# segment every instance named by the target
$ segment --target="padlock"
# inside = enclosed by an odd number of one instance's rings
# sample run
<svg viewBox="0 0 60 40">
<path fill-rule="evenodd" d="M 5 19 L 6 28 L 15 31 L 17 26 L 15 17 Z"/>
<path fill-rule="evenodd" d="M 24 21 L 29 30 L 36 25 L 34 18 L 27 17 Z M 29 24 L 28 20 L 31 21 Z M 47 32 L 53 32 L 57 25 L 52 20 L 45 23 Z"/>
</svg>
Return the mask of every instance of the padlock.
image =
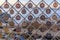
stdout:
<svg viewBox="0 0 60 40">
<path fill-rule="evenodd" d="M 42 2 L 40 5 L 41 8 L 44 8 L 45 6 L 44 2 L 43 4 Z"/>
<path fill-rule="evenodd" d="M 45 20 L 47 18 L 43 15 L 41 15 L 40 18 L 41 20 Z"/>
<path fill-rule="evenodd" d="M 52 18 L 53 20 L 57 20 L 57 16 L 55 15 L 53 15 Z"/>
<path fill-rule="evenodd" d="M 14 26 L 14 22 L 12 21 L 10 22 L 9 23 L 10 26 Z"/>
<path fill-rule="evenodd" d="M 53 5 L 54 8 L 57 8 L 58 7 L 58 3 L 56 2 L 54 2 Z"/>
<path fill-rule="evenodd" d="M 48 21 L 46 21 L 46 26 L 52 26 L 52 22 Z"/>
<path fill-rule="evenodd" d="M 12 9 L 10 9 L 10 14 L 14 14 L 14 10 Z"/>
<path fill-rule="evenodd" d="M 32 20 L 33 18 L 32 14 L 31 16 L 30 14 L 28 17 L 28 20 Z"/>
<path fill-rule="evenodd" d="M 4 8 L 9 8 L 9 6 L 6 2 L 4 5 Z"/>
<path fill-rule="evenodd" d="M 48 14 L 52 13 L 51 12 L 51 11 L 48 7 L 46 10 L 47 15 Z"/>
<path fill-rule="evenodd" d="M 28 26 L 28 31 L 31 32 L 32 32 L 34 28 L 33 28 L 32 24 L 31 26 Z"/>
<path fill-rule="evenodd" d="M 44 32 L 48 30 L 48 29 L 44 23 L 39 29 L 41 32 Z"/>
<path fill-rule="evenodd" d="M 21 7 L 21 6 L 18 2 L 15 6 L 17 9 Z"/>
<path fill-rule="evenodd" d="M 26 9 L 23 8 L 21 11 L 22 14 L 26 14 Z"/>
<path fill-rule="evenodd" d="M 34 13 L 37 14 L 38 14 L 39 10 L 36 8 L 35 10 L 34 8 Z"/>
<path fill-rule="evenodd" d="M 48 40 L 50 40 L 54 37 L 50 34 L 52 33 L 47 33 L 44 37 Z"/>
<path fill-rule="evenodd" d="M 33 4 L 32 6 L 32 3 L 29 3 L 28 6 L 28 8 L 32 8 Z"/>
<path fill-rule="evenodd" d="M 20 20 L 21 18 L 18 14 L 16 17 L 16 20 Z"/>
<path fill-rule="evenodd" d="M 22 27 L 25 28 L 29 25 L 29 23 L 24 21 L 22 24 Z"/>
</svg>

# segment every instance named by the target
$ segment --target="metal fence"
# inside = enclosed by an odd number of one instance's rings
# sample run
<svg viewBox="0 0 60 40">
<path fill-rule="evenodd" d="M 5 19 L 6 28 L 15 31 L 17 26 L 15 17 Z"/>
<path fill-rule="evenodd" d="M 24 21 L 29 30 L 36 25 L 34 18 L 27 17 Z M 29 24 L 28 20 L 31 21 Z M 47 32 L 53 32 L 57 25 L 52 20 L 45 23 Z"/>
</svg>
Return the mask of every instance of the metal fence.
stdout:
<svg viewBox="0 0 60 40">
<path fill-rule="evenodd" d="M 10 0 L 4 0 L 6 1 L 2 3 L 1 1 L 2 5 L 0 5 L 0 40 L 60 40 L 60 33 L 59 35 L 60 31 L 60 1 L 58 0 L 18 0 L 16 1 L 14 0 L 14 3 L 13 0 L 9 1 Z"/>
</svg>

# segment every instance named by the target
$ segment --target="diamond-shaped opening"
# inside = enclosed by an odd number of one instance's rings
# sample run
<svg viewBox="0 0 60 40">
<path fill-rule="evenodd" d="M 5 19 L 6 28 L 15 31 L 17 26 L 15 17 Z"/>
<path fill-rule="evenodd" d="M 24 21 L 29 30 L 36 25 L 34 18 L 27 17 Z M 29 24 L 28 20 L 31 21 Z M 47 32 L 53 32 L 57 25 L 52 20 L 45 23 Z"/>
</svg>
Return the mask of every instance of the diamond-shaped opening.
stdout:
<svg viewBox="0 0 60 40">
<path fill-rule="evenodd" d="M 40 26 L 39 30 L 42 32 L 46 32 L 48 29 L 46 25 L 44 24 Z"/>
<path fill-rule="evenodd" d="M 52 39 L 53 37 L 53 35 L 49 32 L 47 32 L 43 37 L 43 39 L 42 40 Z"/>
<path fill-rule="evenodd" d="M 12 20 L 11 19 L 8 23 L 9 28 L 14 28 L 15 25 L 16 27 L 16 23 Z"/>
<path fill-rule="evenodd" d="M 52 9 L 47 7 L 45 11 L 44 12 L 48 17 L 52 17 L 51 16 L 54 12 Z"/>
<path fill-rule="evenodd" d="M 31 24 L 27 21 L 23 21 L 21 25 L 23 27 L 21 28 L 26 28 Z"/>
<path fill-rule="evenodd" d="M 30 24 L 27 28 L 29 36 L 30 35 L 32 35 L 32 33 L 34 29 L 35 28 L 31 25 Z"/>
<path fill-rule="evenodd" d="M 19 2 L 17 2 L 12 6 L 18 11 L 23 7 L 21 3 Z"/>
<path fill-rule="evenodd" d="M 46 21 L 48 17 L 43 13 L 42 12 L 40 16 L 39 14 L 38 20 L 41 22 L 42 22 Z"/>
<path fill-rule="evenodd" d="M 49 30 L 53 25 L 53 22 L 49 20 L 48 19 L 45 23 L 45 24 Z"/>
<path fill-rule="evenodd" d="M 29 12 L 24 6 L 20 11 L 19 13 L 25 18 L 29 13 Z"/>
<path fill-rule="evenodd" d="M 3 29 L 3 30 L 5 33 L 9 33 L 10 32 L 8 26 L 7 28 L 7 24 Z M 6 36 L 7 36 L 7 35 L 6 34 Z"/>
<path fill-rule="evenodd" d="M 26 18 L 26 20 L 32 22 L 32 19 L 33 21 L 35 17 L 30 13 Z"/>
<path fill-rule="evenodd" d="M 51 31 L 56 32 L 60 31 L 58 29 L 60 28 L 55 24 L 54 24 L 51 29 Z"/>
<path fill-rule="evenodd" d="M 41 38 L 41 35 L 40 35 L 36 33 L 32 35 L 33 40 L 34 39 L 38 39 Z"/>
<path fill-rule="evenodd" d="M 36 28 L 36 29 L 40 27 L 42 25 L 37 21 L 35 21 L 31 23 L 32 26 Z"/>
<path fill-rule="evenodd" d="M 59 8 L 59 5 L 57 1 L 53 1 L 50 6 L 52 8 L 55 10 Z"/>
<path fill-rule="evenodd" d="M 8 14 L 11 15 L 11 18 L 15 16 L 17 13 L 17 12 L 13 7 L 8 10 Z"/>
<path fill-rule="evenodd" d="M 51 17 L 51 18 L 53 21 L 57 21 L 59 17 L 56 13 L 53 13 Z"/>
<path fill-rule="evenodd" d="M 8 21 L 11 17 L 9 14 L 5 13 L 2 15 L 2 19 L 3 23 L 8 23 Z"/>
<path fill-rule="evenodd" d="M 37 18 L 41 13 L 41 12 L 38 7 L 34 7 L 33 11 L 32 9 L 32 14 Z"/>
<path fill-rule="evenodd" d="M 19 24 L 24 18 L 19 14 L 17 14 L 14 18 L 15 22 Z"/>
<path fill-rule="evenodd" d="M 48 5 L 43 1 L 41 1 L 38 5 L 39 9 L 40 8 L 43 12 L 47 6 L 48 8 Z"/>
<path fill-rule="evenodd" d="M 35 6 L 33 2 L 29 1 L 26 5 L 25 7 L 30 11 L 32 11 Z"/>
<path fill-rule="evenodd" d="M 3 9 L 7 12 L 11 7 L 11 6 L 8 2 L 4 2 L 2 6 L 2 10 Z"/>
</svg>

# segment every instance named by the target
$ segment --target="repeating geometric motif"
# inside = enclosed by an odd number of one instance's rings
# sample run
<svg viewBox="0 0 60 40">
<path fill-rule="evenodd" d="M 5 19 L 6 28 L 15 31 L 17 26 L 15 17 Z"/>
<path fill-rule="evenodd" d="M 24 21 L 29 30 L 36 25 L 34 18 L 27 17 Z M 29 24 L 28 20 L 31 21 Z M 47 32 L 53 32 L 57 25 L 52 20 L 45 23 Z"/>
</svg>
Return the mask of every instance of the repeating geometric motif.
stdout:
<svg viewBox="0 0 60 40">
<path fill-rule="evenodd" d="M 60 0 L 5 0 L 5 1 L 0 3 L 1 4 L 0 7 L 0 40 L 60 40 Z"/>
</svg>

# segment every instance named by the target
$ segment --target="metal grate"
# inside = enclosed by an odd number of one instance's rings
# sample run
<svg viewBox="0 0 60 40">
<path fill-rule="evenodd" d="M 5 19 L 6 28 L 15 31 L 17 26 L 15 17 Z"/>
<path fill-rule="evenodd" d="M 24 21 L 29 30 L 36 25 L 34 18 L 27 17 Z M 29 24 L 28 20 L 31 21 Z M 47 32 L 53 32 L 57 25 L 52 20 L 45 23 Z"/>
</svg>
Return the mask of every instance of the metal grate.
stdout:
<svg viewBox="0 0 60 40">
<path fill-rule="evenodd" d="M 0 40 L 60 40 L 60 33 L 59 35 L 60 31 L 60 1 L 58 0 L 5 0 L 5 2 L 0 2 L 1 3 L 0 8 Z"/>
</svg>

